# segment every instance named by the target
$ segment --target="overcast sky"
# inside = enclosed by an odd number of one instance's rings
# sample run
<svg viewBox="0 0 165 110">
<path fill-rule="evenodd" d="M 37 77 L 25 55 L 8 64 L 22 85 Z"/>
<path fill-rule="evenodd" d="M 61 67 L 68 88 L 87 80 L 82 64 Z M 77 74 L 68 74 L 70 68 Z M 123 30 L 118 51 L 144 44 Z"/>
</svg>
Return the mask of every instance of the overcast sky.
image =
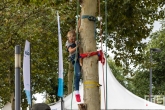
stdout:
<svg viewBox="0 0 165 110">
<path fill-rule="evenodd" d="M 161 27 L 161 26 L 160 22 L 156 21 L 155 21 L 154 25 L 153 32 L 158 31 Z"/>
</svg>

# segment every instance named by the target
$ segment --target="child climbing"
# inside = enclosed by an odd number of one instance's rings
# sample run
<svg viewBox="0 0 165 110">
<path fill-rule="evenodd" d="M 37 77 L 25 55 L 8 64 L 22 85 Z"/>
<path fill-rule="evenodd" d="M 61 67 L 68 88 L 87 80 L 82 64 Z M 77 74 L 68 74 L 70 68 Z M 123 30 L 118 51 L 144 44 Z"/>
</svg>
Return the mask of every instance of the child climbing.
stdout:
<svg viewBox="0 0 165 110">
<path fill-rule="evenodd" d="M 77 41 L 76 40 L 76 32 L 73 30 L 72 30 L 68 32 L 67 35 L 68 40 L 66 42 L 66 46 L 67 50 L 69 53 L 69 58 L 71 62 L 74 67 L 74 74 L 75 72 L 74 77 L 74 82 L 75 94 L 76 100 L 77 102 L 81 102 L 81 100 L 79 92 L 79 85 L 81 74 L 81 69 L 82 63 L 79 57 L 79 46 L 81 44 Z"/>
</svg>

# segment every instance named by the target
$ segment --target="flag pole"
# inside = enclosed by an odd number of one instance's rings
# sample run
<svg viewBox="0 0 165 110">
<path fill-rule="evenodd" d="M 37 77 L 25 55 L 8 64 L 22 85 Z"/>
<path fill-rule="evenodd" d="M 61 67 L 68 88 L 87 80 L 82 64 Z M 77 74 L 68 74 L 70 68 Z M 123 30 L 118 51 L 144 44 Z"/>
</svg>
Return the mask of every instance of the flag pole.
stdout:
<svg viewBox="0 0 165 110">
<path fill-rule="evenodd" d="M 61 110 L 64 110 L 64 101 L 62 96 L 61 99 Z"/>
<path fill-rule="evenodd" d="M 29 59 L 30 57 L 30 96 L 31 98 L 29 106 L 29 110 L 32 110 L 32 92 L 31 79 L 31 44 L 29 44 L 29 48 L 30 54 Z"/>
<path fill-rule="evenodd" d="M 64 110 L 64 106 L 63 95 L 63 81 L 64 83 L 63 76 L 63 59 L 62 46 L 62 42 L 60 28 L 60 17 L 58 13 L 58 12 L 57 10 L 57 15 L 58 29 L 58 37 L 59 51 L 59 55 L 58 70 L 58 76 L 59 74 L 58 83 L 58 96 L 61 97 L 61 110 Z"/>
</svg>

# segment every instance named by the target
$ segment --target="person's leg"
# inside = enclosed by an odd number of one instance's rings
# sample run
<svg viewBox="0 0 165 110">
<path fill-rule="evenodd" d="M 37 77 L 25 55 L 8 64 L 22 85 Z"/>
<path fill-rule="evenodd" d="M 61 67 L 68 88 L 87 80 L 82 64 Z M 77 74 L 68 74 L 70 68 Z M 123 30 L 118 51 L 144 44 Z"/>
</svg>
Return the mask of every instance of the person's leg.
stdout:
<svg viewBox="0 0 165 110">
<path fill-rule="evenodd" d="M 77 102 L 81 102 L 79 91 L 79 88 L 80 76 L 81 73 L 79 72 L 81 72 L 80 69 L 81 68 L 79 63 L 80 62 L 76 61 L 74 66 L 75 70 L 74 68 L 75 73 L 75 77 L 73 78 L 75 78 L 74 82 L 75 88 L 75 94 Z"/>
<path fill-rule="evenodd" d="M 74 69 L 75 73 L 75 90 L 79 90 L 79 83 L 81 74 L 80 67 L 81 69 L 79 62 L 75 62 L 74 68 L 76 69 Z"/>
</svg>

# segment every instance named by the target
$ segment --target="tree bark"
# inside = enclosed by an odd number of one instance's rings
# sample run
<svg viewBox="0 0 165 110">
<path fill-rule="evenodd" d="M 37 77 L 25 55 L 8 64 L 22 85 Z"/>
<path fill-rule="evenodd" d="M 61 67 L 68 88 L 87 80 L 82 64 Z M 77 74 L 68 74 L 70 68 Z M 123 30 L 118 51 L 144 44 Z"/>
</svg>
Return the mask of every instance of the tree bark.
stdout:
<svg viewBox="0 0 165 110">
<path fill-rule="evenodd" d="M 10 99 L 11 103 L 11 110 L 15 110 L 15 102 L 14 93 L 11 93 Z"/>
<path fill-rule="evenodd" d="M 69 66 L 68 77 L 68 94 L 71 94 L 72 92 L 73 78 L 73 73 L 74 75 L 73 71 L 74 73 L 73 67 L 71 63 L 72 62 L 69 62 Z"/>
<path fill-rule="evenodd" d="M 96 54 L 95 56 L 89 57 L 83 59 L 83 64 L 82 68 L 83 74 L 84 92 L 84 101 L 87 105 L 87 110 L 100 110 L 100 103 L 99 88 L 97 85 L 98 82 L 99 84 L 98 69 L 98 57 Z M 86 18 L 82 18 L 84 19 L 81 19 L 81 23 L 79 31 L 80 31 L 81 44 L 82 50 L 83 48 L 83 53 L 85 53 L 97 51 L 96 45 L 95 32 L 95 23 L 94 21 L 90 21 Z M 81 12 L 81 16 L 85 15 L 92 16 L 96 17 L 97 7 L 97 0 L 83 0 L 81 6 L 82 4 Z"/>
</svg>

